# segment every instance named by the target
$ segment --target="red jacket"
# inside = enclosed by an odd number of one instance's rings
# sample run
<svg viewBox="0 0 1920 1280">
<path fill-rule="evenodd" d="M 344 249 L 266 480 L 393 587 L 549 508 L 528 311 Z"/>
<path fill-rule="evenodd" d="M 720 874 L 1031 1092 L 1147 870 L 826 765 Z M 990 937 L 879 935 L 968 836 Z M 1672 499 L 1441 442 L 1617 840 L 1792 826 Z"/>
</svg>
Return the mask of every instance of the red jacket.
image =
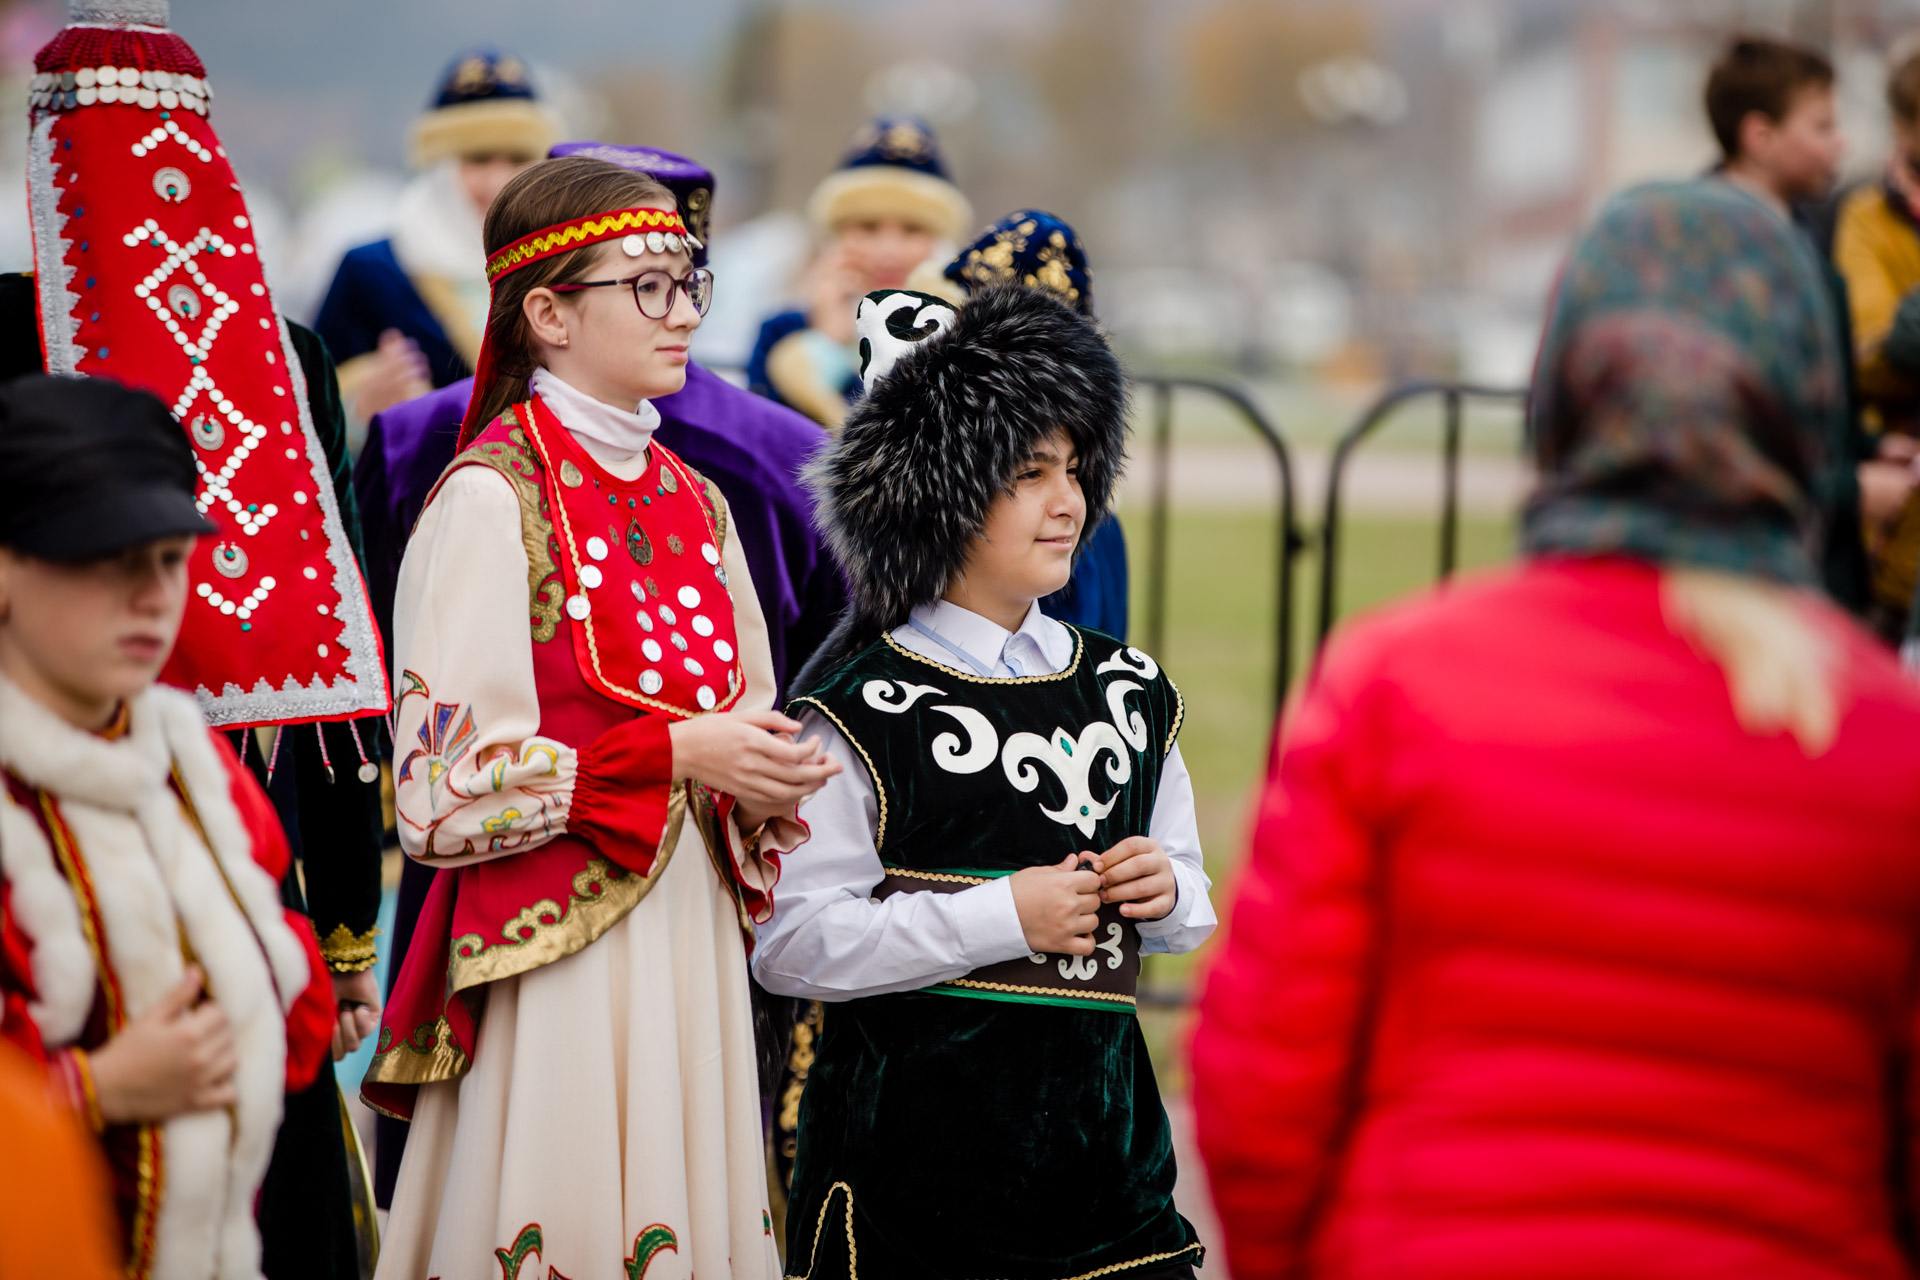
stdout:
<svg viewBox="0 0 1920 1280">
<path fill-rule="evenodd" d="M 1331 649 L 1289 728 L 1191 1046 L 1196 1121 L 1235 1276 L 1513 1280 L 1910 1276 L 1893 1224 L 1912 1207 L 1888 1170 L 1908 1158 L 1920 926 L 1920 691 L 1871 640 L 1838 618 L 1843 722 L 1832 748 L 1810 760 L 1788 735 L 1753 737 L 1736 725 L 1724 676 L 1663 622 L 1655 570 L 1629 561 L 1544 561 L 1457 588 L 1354 627 Z"/>
</svg>

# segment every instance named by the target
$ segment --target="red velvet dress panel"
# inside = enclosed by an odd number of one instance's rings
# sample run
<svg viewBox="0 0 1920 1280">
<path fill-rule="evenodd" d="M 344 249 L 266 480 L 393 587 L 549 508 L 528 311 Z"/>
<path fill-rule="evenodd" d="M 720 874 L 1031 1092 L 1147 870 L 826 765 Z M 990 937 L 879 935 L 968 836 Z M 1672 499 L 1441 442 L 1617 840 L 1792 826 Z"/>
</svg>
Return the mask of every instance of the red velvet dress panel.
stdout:
<svg viewBox="0 0 1920 1280">
<path fill-rule="evenodd" d="M 1888 1173 L 1913 1128 L 1914 982 L 1920 944 L 1920 692 L 1876 644 L 1835 614 L 1843 718 L 1832 748 L 1810 760 L 1789 735 L 1752 736 L 1736 724 L 1724 675 L 1666 625 L 1656 570 L 1634 562 L 1549 560 L 1464 585 L 1353 626 L 1331 648 L 1292 722 L 1236 890 L 1228 943 L 1210 972 L 1192 1052 L 1196 1120 L 1235 1276 L 1341 1278 L 1898 1277 L 1910 1275 L 1893 1223 L 1910 1208 Z"/>
</svg>

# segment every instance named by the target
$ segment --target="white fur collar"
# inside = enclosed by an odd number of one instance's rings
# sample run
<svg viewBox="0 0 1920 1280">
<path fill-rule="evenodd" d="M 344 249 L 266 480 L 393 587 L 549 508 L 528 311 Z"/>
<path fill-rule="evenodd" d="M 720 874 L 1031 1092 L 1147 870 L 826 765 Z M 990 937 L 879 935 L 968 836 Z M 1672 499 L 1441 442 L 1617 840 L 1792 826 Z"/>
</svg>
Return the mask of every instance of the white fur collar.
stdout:
<svg viewBox="0 0 1920 1280">
<path fill-rule="evenodd" d="M 129 732 L 115 741 L 75 728 L 0 675 L 0 765 L 27 784 L 85 804 L 130 813 L 167 784 L 171 759 L 166 733 L 165 703 L 173 698 L 192 705 L 185 694 L 159 687 L 150 688 L 130 705 Z"/>
<path fill-rule="evenodd" d="M 232 779 L 192 698 L 157 687 L 132 700 L 128 734 L 115 742 L 75 729 L 0 676 L 0 763 L 23 782 L 53 795 L 93 886 L 107 954 L 130 1017 L 152 1006 L 183 973 L 182 941 L 189 944 L 233 1030 L 240 1057 L 235 1108 L 176 1117 L 161 1126 L 162 1157 L 168 1171 L 156 1224 L 153 1276 L 160 1280 L 255 1280 L 259 1273 L 259 1243 L 252 1210 L 281 1116 L 286 1050 L 284 1014 L 310 980 L 306 949 L 287 922 L 272 879 L 254 862 L 246 826 L 232 798 Z M 73 893 L 37 821 L 0 791 L 0 837 L 15 922 L 32 943 L 36 1022 L 50 1047 L 65 1047 L 78 1039 L 93 1001 L 98 975 Z M 204 844 L 167 781 L 175 769 L 207 836 Z"/>
<path fill-rule="evenodd" d="M 417 175 L 402 189 L 394 209 L 391 242 L 397 261 L 408 276 L 434 276 L 454 281 L 475 280 L 485 287 L 485 256 L 481 218 L 461 186 L 455 160 L 448 159 Z"/>
</svg>

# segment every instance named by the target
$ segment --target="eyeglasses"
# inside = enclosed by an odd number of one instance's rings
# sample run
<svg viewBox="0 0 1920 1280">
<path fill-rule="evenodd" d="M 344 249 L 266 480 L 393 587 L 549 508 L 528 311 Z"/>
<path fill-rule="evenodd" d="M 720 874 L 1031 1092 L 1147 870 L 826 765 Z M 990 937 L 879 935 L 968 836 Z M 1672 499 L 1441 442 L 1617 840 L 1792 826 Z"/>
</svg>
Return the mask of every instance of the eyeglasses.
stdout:
<svg viewBox="0 0 1920 1280">
<path fill-rule="evenodd" d="M 676 291 L 684 293 L 698 315 L 704 316 L 712 303 L 713 272 L 699 267 L 680 279 L 663 270 L 650 270 L 634 276 L 598 281 L 558 284 L 549 286 L 553 292 L 569 292 L 599 287 L 631 285 L 635 303 L 642 315 L 650 319 L 665 320 L 674 308 Z"/>
</svg>

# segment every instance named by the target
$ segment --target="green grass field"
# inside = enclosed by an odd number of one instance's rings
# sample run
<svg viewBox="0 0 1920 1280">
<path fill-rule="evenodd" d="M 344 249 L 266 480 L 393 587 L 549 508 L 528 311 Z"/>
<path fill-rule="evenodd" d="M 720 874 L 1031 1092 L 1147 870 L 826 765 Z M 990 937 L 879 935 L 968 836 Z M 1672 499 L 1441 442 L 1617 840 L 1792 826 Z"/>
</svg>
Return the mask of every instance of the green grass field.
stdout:
<svg viewBox="0 0 1920 1280">
<path fill-rule="evenodd" d="M 1170 519 L 1166 621 L 1158 658 L 1182 690 L 1188 711 L 1179 741 L 1195 785 L 1199 826 L 1217 908 L 1225 916 L 1233 870 L 1244 852 L 1250 806 L 1264 771 L 1274 716 L 1275 518 L 1256 512 L 1174 511 Z M 1438 556 L 1438 523 L 1430 519 L 1354 516 L 1344 522 L 1338 595 L 1343 617 L 1428 586 L 1435 580 Z M 1317 546 L 1301 556 L 1295 565 L 1294 658 L 1297 674 L 1311 660 L 1319 568 Z M 1500 563 L 1513 554 L 1513 522 L 1467 517 L 1461 523 L 1460 564 L 1468 568 Z M 1147 643 L 1147 525 L 1144 509 L 1122 512 L 1132 554 L 1133 639 Z M 1142 1022 L 1168 1088 L 1177 1083 L 1177 1065 L 1168 1051 L 1177 1032 L 1179 1013 L 1156 1008 L 1143 1010 Z M 1173 994 L 1184 991 L 1197 958 L 1191 955 L 1150 957 L 1142 981 L 1152 990 Z"/>
</svg>

